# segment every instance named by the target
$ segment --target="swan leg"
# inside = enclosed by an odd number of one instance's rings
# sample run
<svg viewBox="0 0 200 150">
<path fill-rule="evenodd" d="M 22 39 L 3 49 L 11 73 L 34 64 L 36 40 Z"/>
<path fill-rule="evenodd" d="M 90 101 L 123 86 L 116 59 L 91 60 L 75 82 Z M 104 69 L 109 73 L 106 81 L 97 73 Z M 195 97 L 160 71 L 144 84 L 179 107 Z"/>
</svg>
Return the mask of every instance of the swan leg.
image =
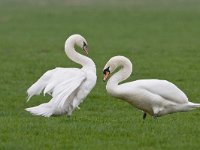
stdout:
<svg viewBox="0 0 200 150">
<path fill-rule="evenodd" d="M 143 120 L 145 120 L 147 115 L 147 113 L 145 112 L 143 112 Z"/>
<path fill-rule="evenodd" d="M 158 107 L 154 107 L 153 110 L 153 115 L 152 115 L 154 119 L 157 119 L 158 115 L 159 117 L 159 112 L 162 111 L 162 108 Z"/>
</svg>

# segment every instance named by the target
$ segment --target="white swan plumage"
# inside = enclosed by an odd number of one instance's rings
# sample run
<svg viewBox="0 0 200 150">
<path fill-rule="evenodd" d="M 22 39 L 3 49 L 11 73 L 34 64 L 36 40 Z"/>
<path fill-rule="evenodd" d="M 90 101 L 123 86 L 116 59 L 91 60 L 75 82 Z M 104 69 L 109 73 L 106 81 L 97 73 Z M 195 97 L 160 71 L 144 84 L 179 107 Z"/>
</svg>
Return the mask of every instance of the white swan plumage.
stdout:
<svg viewBox="0 0 200 150">
<path fill-rule="evenodd" d="M 119 82 L 123 81 L 131 75 L 132 71 L 132 65 L 131 61 L 127 58 L 123 56 L 114 56 L 107 62 L 105 66 L 103 71 L 104 75 L 104 82 L 108 77 L 116 68 L 121 67 L 119 71 L 114 74 L 108 81 L 106 87 L 107 92 L 114 97 L 121 99 L 129 103 L 135 107 L 139 109 L 144 111 L 143 119 L 145 119 L 147 113 L 154 117 L 158 117 L 172 113 L 188 111 L 198 107 L 200 107 L 200 104 L 189 102 L 187 97 L 177 86 L 170 82 L 165 80 L 153 79 L 148 79 L 138 80 L 121 84 Z"/>
<path fill-rule="evenodd" d="M 74 34 L 67 39 L 65 43 L 65 52 L 68 57 L 73 61 L 83 66 L 81 69 L 77 68 L 64 68 L 58 67 L 52 70 L 50 70 L 45 73 L 27 90 L 28 96 L 28 102 L 33 95 L 39 95 L 43 90 L 44 96 L 46 93 L 52 96 L 52 99 L 48 103 L 44 103 L 38 106 L 33 107 L 24 109 L 35 115 L 40 115 L 45 117 L 49 117 L 53 115 L 59 115 L 66 114 L 70 116 L 75 108 L 79 108 L 79 104 L 83 101 L 93 88 L 95 86 L 97 77 L 96 76 L 96 67 L 92 59 L 80 54 L 75 51 L 74 46 L 76 45 L 80 47 L 88 54 L 87 45 L 87 41 L 82 36 L 78 34 Z"/>
</svg>

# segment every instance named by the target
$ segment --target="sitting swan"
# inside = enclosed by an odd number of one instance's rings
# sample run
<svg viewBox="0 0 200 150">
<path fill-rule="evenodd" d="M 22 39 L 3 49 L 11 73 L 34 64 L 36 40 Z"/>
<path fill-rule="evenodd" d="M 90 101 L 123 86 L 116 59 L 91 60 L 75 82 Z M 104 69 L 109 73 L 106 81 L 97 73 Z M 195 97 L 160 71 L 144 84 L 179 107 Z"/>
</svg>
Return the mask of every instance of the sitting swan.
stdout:
<svg viewBox="0 0 200 150">
<path fill-rule="evenodd" d="M 34 95 L 39 95 L 43 91 L 45 96 L 46 92 L 51 95 L 52 99 L 47 103 L 42 104 L 38 106 L 25 109 L 34 115 L 40 115 L 45 117 L 49 117 L 52 115 L 59 115 L 66 114 L 70 116 L 75 108 L 78 108 L 78 106 L 90 92 L 93 88 L 95 86 L 97 77 L 96 76 L 96 67 L 93 61 L 89 58 L 76 52 L 74 46 L 76 45 L 80 47 L 88 54 L 87 47 L 87 43 L 85 39 L 80 35 L 76 34 L 70 36 L 65 43 L 65 51 L 67 56 L 73 61 L 83 66 L 81 69 L 77 68 L 61 68 L 59 67 L 48 71 L 41 76 L 38 81 L 33 84 L 27 91 L 28 95 L 28 100 Z"/>
<path fill-rule="evenodd" d="M 145 119 L 147 113 L 155 117 L 159 117 L 168 114 L 178 112 L 188 111 L 198 107 L 200 107 L 200 104 L 196 104 L 188 101 L 187 96 L 178 88 L 172 83 L 165 80 L 151 79 L 138 80 L 126 83 L 120 84 L 119 86 L 119 82 L 123 81 L 131 75 L 132 71 L 132 64 L 128 58 L 121 56 L 115 56 L 110 59 L 106 64 L 103 71 L 104 75 L 104 81 L 106 80 L 110 73 L 114 72 L 114 70 L 118 67 L 122 68 L 110 78 L 107 83 L 106 88 L 108 93 L 114 97 L 119 98 L 126 101 L 137 108 L 144 111 L 143 119 Z"/>
</svg>

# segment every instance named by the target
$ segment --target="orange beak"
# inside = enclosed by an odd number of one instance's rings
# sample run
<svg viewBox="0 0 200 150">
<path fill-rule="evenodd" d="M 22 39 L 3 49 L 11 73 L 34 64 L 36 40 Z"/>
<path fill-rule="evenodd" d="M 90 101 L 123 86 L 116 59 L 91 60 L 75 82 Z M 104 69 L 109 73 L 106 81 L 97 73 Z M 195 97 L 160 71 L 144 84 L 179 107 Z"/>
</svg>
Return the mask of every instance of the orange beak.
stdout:
<svg viewBox="0 0 200 150">
<path fill-rule="evenodd" d="M 108 72 L 107 71 L 104 75 L 103 82 L 104 80 L 105 82 L 108 77 L 110 73 Z"/>
</svg>

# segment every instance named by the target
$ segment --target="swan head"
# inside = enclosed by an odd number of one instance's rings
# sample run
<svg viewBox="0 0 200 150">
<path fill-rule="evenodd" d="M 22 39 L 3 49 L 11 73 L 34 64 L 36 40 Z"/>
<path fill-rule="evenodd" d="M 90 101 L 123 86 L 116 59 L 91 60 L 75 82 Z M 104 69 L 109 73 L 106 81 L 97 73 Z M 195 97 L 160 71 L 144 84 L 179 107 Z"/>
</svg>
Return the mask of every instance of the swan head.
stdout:
<svg viewBox="0 0 200 150">
<path fill-rule="evenodd" d="M 88 45 L 86 39 L 82 36 L 78 34 L 73 34 L 75 35 L 71 35 L 67 40 L 67 42 L 69 42 L 73 43 L 79 47 L 82 48 L 83 51 L 87 54 L 88 54 Z"/>
<path fill-rule="evenodd" d="M 103 81 L 107 81 L 106 80 L 109 76 L 109 75 L 115 71 L 117 67 L 123 67 L 121 68 L 128 67 L 130 71 L 129 70 L 128 76 L 132 71 L 132 64 L 129 59 L 123 56 L 115 56 L 111 58 L 106 64 L 103 70 L 103 72 L 104 76 Z"/>
<path fill-rule="evenodd" d="M 107 81 L 106 80 L 109 76 L 112 72 L 113 73 L 116 68 L 117 68 L 117 64 L 116 63 L 117 59 L 113 59 L 115 58 L 113 56 L 106 64 L 104 67 L 103 72 L 104 76 L 103 81 Z"/>
<path fill-rule="evenodd" d="M 77 35 L 76 42 L 75 42 L 77 46 L 81 47 L 87 55 L 88 53 L 88 45 L 86 39 L 80 35 Z"/>
<path fill-rule="evenodd" d="M 104 76 L 103 81 L 107 81 L 106 80 L 110 74 L 110 66 L 108 67 L 103 70 L 103 72 Z"/>
</svg>

